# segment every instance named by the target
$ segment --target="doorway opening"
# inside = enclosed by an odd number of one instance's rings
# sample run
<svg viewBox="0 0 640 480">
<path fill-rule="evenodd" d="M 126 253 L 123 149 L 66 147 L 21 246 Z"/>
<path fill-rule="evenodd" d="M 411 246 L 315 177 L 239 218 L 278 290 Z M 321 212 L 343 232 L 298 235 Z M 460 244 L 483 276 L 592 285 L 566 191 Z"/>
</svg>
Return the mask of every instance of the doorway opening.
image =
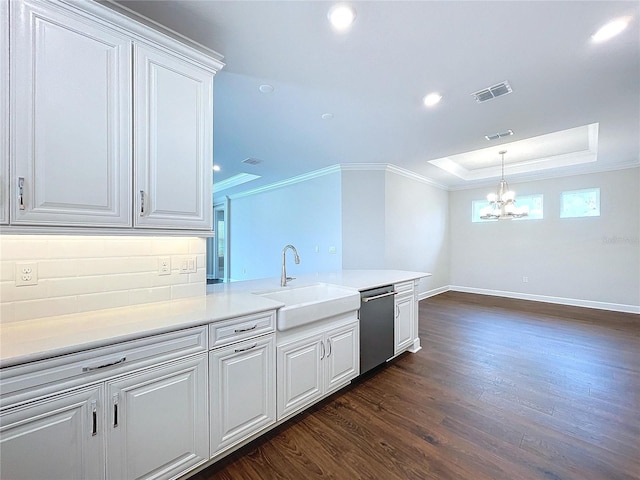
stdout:
<svg viewBox="0 0 640 480">
<path fill-rule="evenodd" d="M 213 208 L 214 227 L 215 237 L 207 238 L 207 284 L 218 283 L 228 281 L 228 211 L 227 206 L 228 200 L 223 203 L 215 204 Z"/>
</svg>

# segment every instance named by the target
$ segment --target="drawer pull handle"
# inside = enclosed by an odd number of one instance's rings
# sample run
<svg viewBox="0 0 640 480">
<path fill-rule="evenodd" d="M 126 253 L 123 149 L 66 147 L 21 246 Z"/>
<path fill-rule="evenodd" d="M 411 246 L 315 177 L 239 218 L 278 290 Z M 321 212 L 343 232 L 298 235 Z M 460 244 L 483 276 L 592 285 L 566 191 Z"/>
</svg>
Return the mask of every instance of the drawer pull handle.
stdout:
<svg viewBox="0 0 640 480">
<path fill-rule="evenodd" d="M 332 348 L 331 341 L 330 339 L 327 339 L 327 343 L 329 348 L 328 351 L 327 357 L 329 357 L 330 356 L 332 352 Z"/>
<path fill-rule="evenodd" d="M 126 361 L 126 357 L 122 357 L 122 358 L 116 361 L 109 363 L 93 367 L 83 367 L 82 372 L 87 372 L 96 370 L 116 365 L 124 363 Z"/>
<path fill-rule="evenodd" d="M 258 325 L 256 324 L 252 326 L 252 327 L 240 329 L 236 329 L 235 328 L 234 333 L 239 333 L 249 331 L 256 329 Z"/>
<path fill-rule="evenodd" d="M 323 341 L 320 341 L 321 351 L 321 355 L 320 360 L 323 360 L 325 357 L 326 352 L 325 350 L 325 346 Z"/>
<path fill-rule="evenodd" d="M 92 422 L 92 428 L 91 435 L 96 437 L 97 433 L 97 403 L 95 400 L 91 402 Z"/>
<path fill-rule="evenodd" d="M 399 292 L 394 291 L 389 292 L 385 293 L 382 294 L 369 297 L 363 297 L 362 300 L 363 302 L 367 303 L 367 302 L 394 295 L 395 295 Z"/>
<path fill-rule="evenodd" d="M 256 347 L 257 345 L 257 343 L 252 344 L 254 345 L 244 348 L 236 349 L 234 350 L 236 354 L 237 353 L 247 351 L 252 349 Z"/>
</svg>

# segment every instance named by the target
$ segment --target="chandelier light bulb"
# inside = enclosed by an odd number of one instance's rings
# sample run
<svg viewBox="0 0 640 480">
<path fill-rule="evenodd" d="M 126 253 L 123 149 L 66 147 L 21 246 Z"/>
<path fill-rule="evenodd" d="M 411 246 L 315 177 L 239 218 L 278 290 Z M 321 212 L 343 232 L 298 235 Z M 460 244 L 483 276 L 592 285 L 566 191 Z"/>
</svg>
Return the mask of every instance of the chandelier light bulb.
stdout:
<svg viewBox="0 0 640 480">
<path fill-rule="evenodd" d="M 498 152 L 502 157 L 502 176 L 497 189 L 497 193 L 491 193 L 487 195 L 488 206 L 480 210 L 480 219 L 504 219 L 519 218 L 528 216 L 528 207 L 518 208 L 515 204 L 515 193 L 510 189 L 504 177 L 504 154 L 508 152 L 505 150 Z"/>
</svg>

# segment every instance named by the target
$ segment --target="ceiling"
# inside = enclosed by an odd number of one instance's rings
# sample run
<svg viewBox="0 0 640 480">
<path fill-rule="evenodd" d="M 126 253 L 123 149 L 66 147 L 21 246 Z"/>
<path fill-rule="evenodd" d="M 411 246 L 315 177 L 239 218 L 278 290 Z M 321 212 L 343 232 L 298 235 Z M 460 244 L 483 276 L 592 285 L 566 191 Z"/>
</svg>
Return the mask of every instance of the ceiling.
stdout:
<svg viewBox="0 0 640 480">
<path fill-rule="evenodd" d="M 640 164 L 640 1 L 352 1 L 358 16 L 348 32 L 338 33 L 330 26 L 326 15 L 333 2 L 307 1 L 124 0 L 117 2 L 224 55 L 225 68 L 215 78 L 214 123 L 214 162 L 222 167 L 213 180 L 217 183 L 244 172 L 261 178 L 223 191 L 223 195 L 257 187 L 338 164 L 393 164 L 452 190 L 493 182 L 500 174 L 500 150 L 505 149 L 505 174 L 510 182 L 623 168 Z M 625 32 L 605 43 L 594 44 L 590 37 L 602 24 L 621 16 L 633 17 Z M 514 92 L 479 104 L 471 93 L 507 80 Z M 483 174 L 457 175 L 428 161 L 447 159 L 470 173 L 481 170 Z M 510 158 L 508 151 L 524 140 L 539 154 Z M 443 95 L 442 102 L 428 109 L 422 102 L 423 97 L 434 90 Z M 581 161 L 566 161 L 566 152 L 574 147 L 588 150 Z M 511 129 L 515 134 L 490 142 L 484 136 Z M 576 131 L 595 130 L 595 141 L 576 137 Z M 552 140 L 567 130 L 566 143 L 555 147 Z M 262 93 L 258 88 L 265 83 L 274 87 L 272 93 Z M 261 160 L 256 166 L 241 163 L 249 157 Z M 321 118 L 327 112 L 334 118 Z"/>
</svg>

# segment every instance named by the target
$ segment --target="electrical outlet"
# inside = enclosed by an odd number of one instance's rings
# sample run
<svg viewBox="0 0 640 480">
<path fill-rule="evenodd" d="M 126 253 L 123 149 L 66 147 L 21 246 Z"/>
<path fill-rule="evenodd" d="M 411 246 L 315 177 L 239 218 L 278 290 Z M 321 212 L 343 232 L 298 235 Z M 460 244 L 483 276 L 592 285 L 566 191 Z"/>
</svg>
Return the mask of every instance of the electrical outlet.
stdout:
<svg viewBox="0 0 640 480">
<path fill-rule="evenodd" d="M 523 276 L 522 278 L 522 282 L 524 283 L 528 283 L 529 281 L 529 280 L 528 276 Z"/>
<path fill-rule="evenodd" d="M 171 261 L 170 257 L 160 257 L 158 260 L 158 275 L 170 275 L 171 273 Z"/>
<path fill-rule="evenodd" d="M 37 263 L 16 263 L 15 268 L 15 286 L 29 286 L 38 284 L 38 272 Z"/>
<path fill-rule="evenodd" d="M 334 246 L 330 246 L 328 250 L 328 253 L 331 254 L 336 254 L 336 247 Z"/>
</svg>

